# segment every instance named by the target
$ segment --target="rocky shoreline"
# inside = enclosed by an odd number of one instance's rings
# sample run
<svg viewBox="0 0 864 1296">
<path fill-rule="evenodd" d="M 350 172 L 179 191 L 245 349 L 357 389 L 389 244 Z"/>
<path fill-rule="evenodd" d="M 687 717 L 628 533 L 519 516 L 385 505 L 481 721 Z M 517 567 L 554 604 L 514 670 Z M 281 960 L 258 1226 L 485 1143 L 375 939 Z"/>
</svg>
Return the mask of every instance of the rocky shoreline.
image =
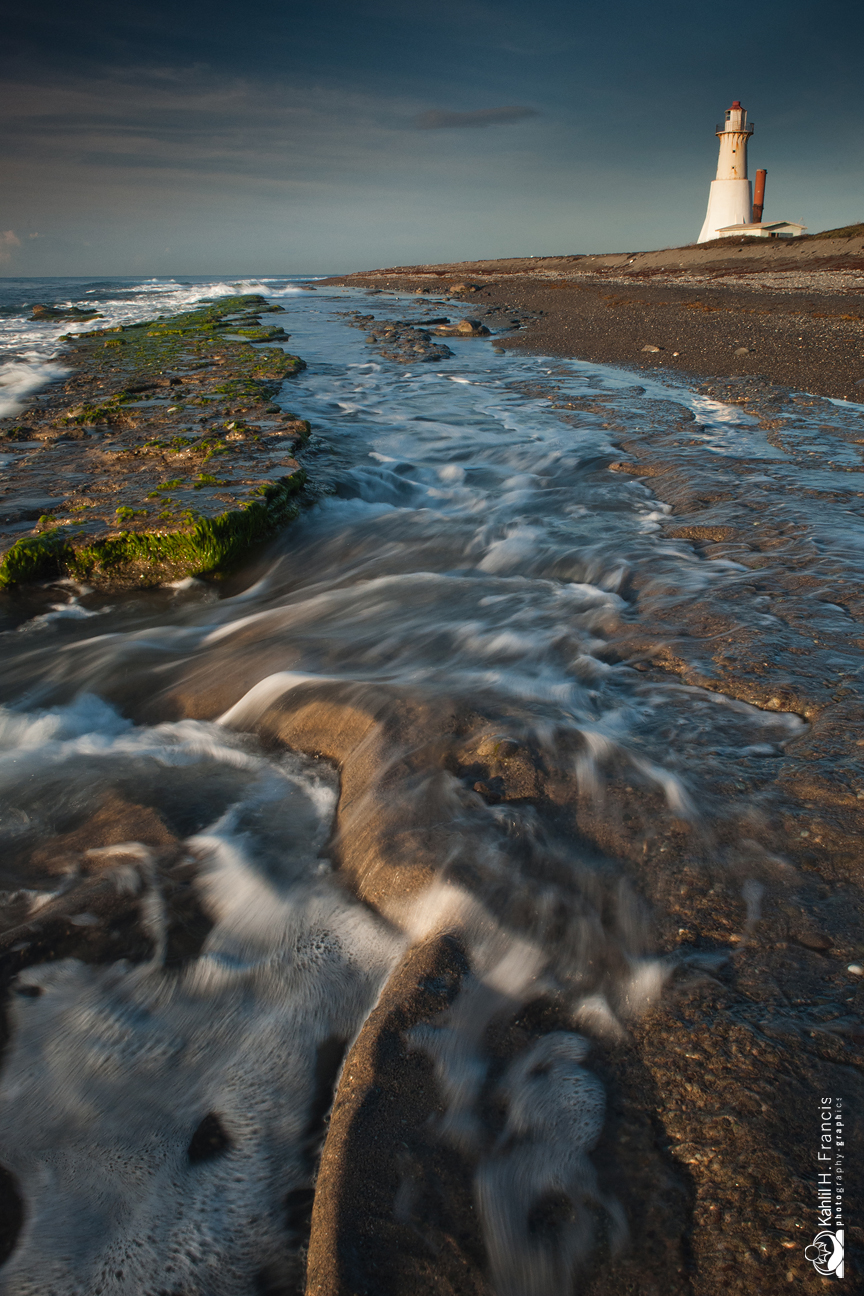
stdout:
<svg viewBox="0 0 864 1296">
<path fill-rule="evenodd" d="M 786 240 L 725 239 L 704 245 L 649 253 L 512 259 L 394 267 L 337 277 L 327 282 L 360 288 L 422 295 L 470 305 L 470 313 L 493 332 L 500 347 L 648 370 L 671 370 L 686 376 L 756 379 L 832 398 L 864 403 L 864 225 L 817 236 Z"/>
<path fill-rule="evenodd" d="M 629 596 L 641 615 L 622 624 L 598 661 L 638 672 L 646 687 L 678 679 L 685 688 L 806 721 L 794 743 L 743 750 L 702 821 L 687 822 L 657 785 L 610 761 L 601 802 L 579 780 L 579 732 L 540 744 L 527 711 L 374 683 L 309 676 L 277 698 L 255 692 L 267 671 L 294 669 L 280 622 L 259 657 L 220 633 L 205 658 L 179 655 L 131 693 L 126 660 L 100 668 L 100 691 L 140 725 L 213 720 L 256 734 L 261 750 L 305 752 L 339 770 L 340 792 L 331 846 L 345 890 L 400 928 L 413 898 L 441 878 L 463 897 L 437 926 L 419 927 L 358 1034 L 332 1032 L 317 1045 L 314 1100 L 305 1114 L 302 1181 L 282 1197 L 276 1259 L 257 1256 L 256 1289 L 283 1296 L 366 1292 L 488 1296 L 508 1239 L 491 1231 L 473 1184 L 492 1181 L 531 1136 L 508 1125 L 507 1106 L 520 1082 L 584 1081 L 576 1055 L 553 1051 L 580 1031 L 594 1039 L 590 1065 L 609 1095 L 605 1130 L 596 1148 L 597 1184 L 582 1171 L 578 1194 L 549 1189 L 526 1222 L 528 1252 L 594 1234 L 598 1250 L 578 1277 L 586 1296 L 734 1293 L 819 1289 L 804 1252 L 812 1206 L 812 1122 L 819 1094 L 842 1094 L 853 1116 L 861 1111 L 860 846 L 864 807 L 861 779 L 861 588 L 808 521 L 826 509 L 860 509 L 857 429 L 834 427 L 830 448 L 795 434 L 798 422 L 827 428 L 836 408 L 756 375 L 706 378 L 700 390 L 720 403 L 745 406 L 769 444 L 788 457 L 803 506 L 796 511 L 766 475 L 771 461 L 711 455 L 696 418 L 671 405 L 648 436 L 621 418 L 614 391 L 567 395 L 553 366 L 519 390 L 576 426 L 600 419 L 615 441 L 614 458 L 585 463 L 585 473 L 646 478 L 669 511 L 658 522 L 669 541 L 736 568 L 739 582 L 724 604 L 664 594 L 662 571 L 646 571 Z M 280 495 L 303 481 L 292 452 L 309 430 L 271 402 L 280 383 L 303 363 L 263 344 L 286 336 L 261 324 L 262 300 L 246 298 L 80 341 L 80 367 L 7 430 L 6 444 L 50 491 L 52 466 L 90 465 L 80 490 L 19 538 L 20 552 L 46 544 L 45 563 L 105 583 L 147 583 L 150 573 L 127 558 L 137 538 L 207 535 L 185 507 L 215 520 L 250 514 L 265 536 Z M 52 814 L 40 837 L 29 820 L 5 866 L 26 885 L 55 893 L 37 908 L 23 888 L 7 904 L 0 973 L 15 1015 L 42 995 L 39 966 L 73 958 L 89 965 L 164 963 L 166 979 L 192 967 L 217 919 L 185 843 L 208 819 L 192 823 L 182 797 L 126 780 Z M 511 986 L 508 1009 L 476 992 L 486 966 L 470 896 L 488 897 L 493 932 L 528 931 L 541 947 L 579 955 L 585 991 L 614 986 L 625 955 L 657 951 L 665 993 L 616 1033 L 613 1018 L 570 1015 L 551 982 Z M 382 358 L 414 366 L 489 328 L 500 345 L 532 345 L 546 318 L 539 307 L 497 308 L 475 275 L 448 285 L 453 305 L 396 322 L 357 311 L 348 317 Z M 202 1163 L 232 1176 L 243 1145 L 219 1100 L 191 1119 L 175 1172 L 192 1185 Z M 0 1167 L 0 1262 L 13 1248 L 30 1202 Z M 490 839 L 512 865 L 513 893 L 498 887 Z M 447 1079 L 460 1057 L 475 1068 L 477 1094 Z M 90 523 L 68 523 L 76 499 L 92 500 Z M 631 1228 L 627 1245 L 608 1205 L 617 1200 Z M 177 554 L 149 570 L 181 574 Z M 644 352 L 641 364 L 664 365 L 664 352 Z M 753 605 L 772 609 L 762 620 L 743 616 Z M 154 899 L 159 900 L 163 931 L 154 937 Z M 849 1226 L 849 1255 L 862 1234 Z"/>
<path fill-rule="evenodd" d="M 52 384 L 18 416 L 0 419 L 0 443 L 10 465 L 0 503 L 0 589 L 47 578 L 70 577 L 97 587 L 138 587 L 194 575 L 224 574 L 293 517 L 306 475 L 294 455 L 309 436 L 309 425 L 273 402 L 285 379 L 305 368 L 303 361 L 279 347 L 260 344 L 287 341 L 284 329 L 260 318 L 281 309 L 259 296 L 227 297 L 180 315 L 69 336 L 63 358 L 70 370 L 65 380 Z"/>
</svg>

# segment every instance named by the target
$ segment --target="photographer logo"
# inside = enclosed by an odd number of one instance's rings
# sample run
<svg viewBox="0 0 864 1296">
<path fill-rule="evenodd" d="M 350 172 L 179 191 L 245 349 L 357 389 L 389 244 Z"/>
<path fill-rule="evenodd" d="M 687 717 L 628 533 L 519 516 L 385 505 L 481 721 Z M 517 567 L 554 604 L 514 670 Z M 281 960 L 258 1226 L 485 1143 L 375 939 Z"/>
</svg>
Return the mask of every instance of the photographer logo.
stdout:
<svg viewBox="0 0 864 1296">
<path fill-rule="evenodd" d="M 807 1247 L 805 1253 L 806 1258 L 812 1262 L 819 1275 L 842 1278 L 844 1274 L 844 1230 L 840 1229 L 835 1233 L 826 1230 L 817 1234 L 812 1244 Z"/>
</svg>

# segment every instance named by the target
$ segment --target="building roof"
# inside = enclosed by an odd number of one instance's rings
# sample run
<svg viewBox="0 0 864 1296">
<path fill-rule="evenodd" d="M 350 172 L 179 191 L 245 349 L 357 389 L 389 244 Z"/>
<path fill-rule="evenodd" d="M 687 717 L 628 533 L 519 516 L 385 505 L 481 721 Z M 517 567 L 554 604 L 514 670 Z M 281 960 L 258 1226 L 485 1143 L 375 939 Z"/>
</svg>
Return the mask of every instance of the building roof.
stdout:
<svg viewBox="0 0 864 1296">
<path fill-rule="evenodd" d="M 744 223 L 720 228 L 717 233 L 721 236 L 731 236 L 737 234 L 743 234 L 758 237 L 766 237 L 785 234 L 793 236 L 798 235 L 805 231 L 807 227 L 799 223 L 787 221 L 774 221 L 772 222 Z"/>
</svg>

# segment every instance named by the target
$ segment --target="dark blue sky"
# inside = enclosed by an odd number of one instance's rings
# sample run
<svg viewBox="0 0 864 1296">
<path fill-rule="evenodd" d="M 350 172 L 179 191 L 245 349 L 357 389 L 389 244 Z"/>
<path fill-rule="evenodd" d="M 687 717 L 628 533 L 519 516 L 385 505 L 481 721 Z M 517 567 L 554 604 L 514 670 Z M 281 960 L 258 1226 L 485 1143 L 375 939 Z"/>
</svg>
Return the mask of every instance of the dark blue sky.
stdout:
<svg viewBox="0 0 864 1296">
<path fill-rule="evenodd" d="M 753 6 L 630 0 L 609 3 L 440 0 L 411 9 L 403 3 L 263 3 L 49 4 L 7 0 L 0 68 L 4 83 L 0 143 L 5 180 L 0 195 L 0 274 L 273 274 L 491 256 L 639 249 L 690 242 L 698 235 L 716 162 L 714 125 L 733 98 L 741 98 L 756 123 L 750 167 L 769 171 L 765 217 L 800 220 L 813 230 L 864 220 L 864 81 L 860 69 L 864 16 L 862 0 Z"/>
</svg>

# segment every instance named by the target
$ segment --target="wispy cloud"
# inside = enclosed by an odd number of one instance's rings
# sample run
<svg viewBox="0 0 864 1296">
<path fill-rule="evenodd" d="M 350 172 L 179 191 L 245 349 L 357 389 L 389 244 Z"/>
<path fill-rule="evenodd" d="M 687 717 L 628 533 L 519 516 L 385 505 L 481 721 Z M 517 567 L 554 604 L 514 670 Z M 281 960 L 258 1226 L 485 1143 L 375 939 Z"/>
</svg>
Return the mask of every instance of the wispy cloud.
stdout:
<svg viewBox="0 0 864 1296">
<path fill-rule="evenodd" d="M 7 263 L 11 258 L 11 249 L 16 248 L 21 246 L 21 241 L 12 230 L 8 230 L 0 232 L 0 263 Z"/>
<path fill-rule="evenodd" d="M 419 114 L 415 119 L 416 126 L 423 129 L 473 128 L 514 122 L 539 115 L 536 109 L 522 105 L 512 105 L 503 107 L 463 112 L 441 110 L 432 110 Z"/>
<path fill-rule="evenodd" d="M 107 68 L 88 79 L 58 79 L 48 88 L 25 78 L 11 85 L 7 105 L 0 109 L 0 165 L 17 168 L 19 187 L 32 182 L 38 191 L 42 184 L 31 178 L 32 159 L 37 158 L 43 174 L 47 168 L 55 185 L 60 177 L 91 185 L 112 182 L 120 175 L 169 174 L 230 179 L 238 176 L 298 184 L 311 178 L 331 186 L 334 176 L 367 175 L 376 158 L 386 157 L 392 172 L 396 144 L 405 138 L 405 124 L 419 108 L 417 100 L 352 91 L 323 81 L 295 81 L 289 84 L 223 77 L 201 64 L 186 68 Z M 406 143 L 405 158 L 413 157 Z"/>
</svg>

